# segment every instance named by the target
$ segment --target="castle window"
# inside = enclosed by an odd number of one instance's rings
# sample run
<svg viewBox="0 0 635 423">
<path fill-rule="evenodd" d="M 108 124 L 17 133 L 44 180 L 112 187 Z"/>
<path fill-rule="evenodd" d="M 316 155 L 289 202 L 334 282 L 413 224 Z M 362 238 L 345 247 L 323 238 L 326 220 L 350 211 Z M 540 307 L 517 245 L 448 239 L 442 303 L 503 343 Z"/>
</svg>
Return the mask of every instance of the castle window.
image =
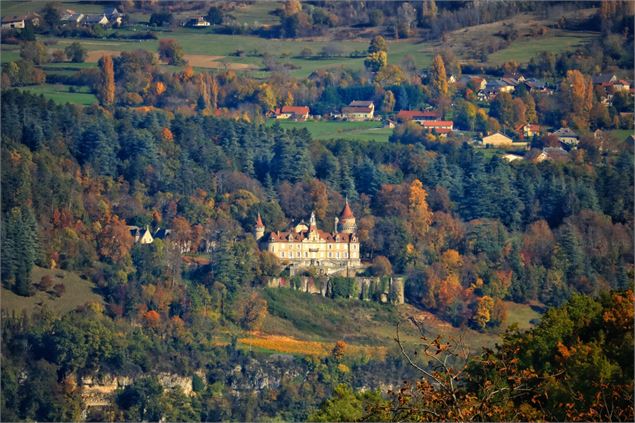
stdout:
<svg viewBox="0 0 635 423">
<path fill-rule="evenodd" d="M 304 254 L 305 257 L 308 257 L 308 253 L 306 251 Z"/>
<path fill-rule="evenodd" d="M 297 257 L 301 257 L 301 253 L 299 252 L 297 252 Z"/>
<path fill-rule="evenodd" d="M 331 255 L 331 252 L 328 252 L 328 256 L 330 259 Z"/>
<path fill-rule="evenodd" d="M 281 257 L 283 257 L 284 259 L 285 253 L 283 252 L 281 252 Z"/>
<path fill-rule="evenodd" d="M 336 255 L 337 258 L 339 258 L 339 252 L 337 252 Z"/>
<path fill-rule="evenodd" d="M 331 249 L 332 247 L 331 243 L 330 245 L 329 243 L 328 248 Z"/>
<path fill-rule="evenodd" d="M 346 258 L 348 257 L 348 253 L 345 252 L 344 255 L 345 259 Z"/>
</svg>

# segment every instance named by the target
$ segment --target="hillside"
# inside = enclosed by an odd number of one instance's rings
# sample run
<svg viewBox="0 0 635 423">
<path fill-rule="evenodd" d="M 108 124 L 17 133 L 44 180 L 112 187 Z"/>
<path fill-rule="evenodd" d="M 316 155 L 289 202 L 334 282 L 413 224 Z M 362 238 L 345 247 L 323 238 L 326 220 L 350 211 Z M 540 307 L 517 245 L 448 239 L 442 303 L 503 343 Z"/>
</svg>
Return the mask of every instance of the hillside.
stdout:
<svg viewBox="0 0 635 423">
<path fill-rule="evenodd" d="M 35 295 L 28 297 L 19 296 L 4 287 L 2 289 L 2 298 L 0 302 L 2 311 L 11 314 L 19 315 L 24 312 L 31 314 L 45 309 L 50 312 L 57 315 L 62 315 L 83 305 L 89 303 L 103 303 L 103 299 L 99 294 L 95 293 L 95 288 L 94 284 L 80 277 L 77 273 L 66 271 L 59 269 L 47 269 L 35 266 L 32 272 L 33 285 L 39 283 L 40 279 L 45 276 L 51 277 L 54 284 L 63 284 L 65 288 L 65 292 L 60 297 L 48 292 L 36 291 Z"/>
</svg>

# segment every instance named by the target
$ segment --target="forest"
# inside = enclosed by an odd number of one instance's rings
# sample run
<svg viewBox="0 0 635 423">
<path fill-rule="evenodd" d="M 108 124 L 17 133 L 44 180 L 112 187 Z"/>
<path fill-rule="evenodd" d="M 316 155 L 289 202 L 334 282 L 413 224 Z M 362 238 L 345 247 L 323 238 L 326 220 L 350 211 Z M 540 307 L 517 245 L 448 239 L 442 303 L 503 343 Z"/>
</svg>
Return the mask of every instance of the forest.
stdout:
<svg viewBox="0 0 635 423">
<path fill-rule="evenodd" d="M 618 83 L 633 71 L 633 29 L 624 2 L 588 2 L 598 10 L 578 22 L 564 21 L 560 25 L 598 31 L 598 37 L 574 51 L 542 52 L 523 64 L 512 61 L 488 68 L 462 62 L 449 48 L 437 52 L 428 68 L 417 67 L 412 58 L 393 63 L 387 37 L 436 40 L 449 31 L 502 20 L 520 13 L 538 13 L 536 2 L 497 3 L 371 2 L 362 12 L 354 2 L 287 2 L 274 14 L 280 22 L 267 30 L 237 26 L 223 8 L 211 7 L 206 15 L 216 30 L 270 39 L 316 36 L 344 26 L 337 18 L 351 15 L 350 28 L 384 28 L 369 38 L 362 69 L 339 67 L 315 70 L 306 78 L 295 78 L 276 58 L 263 58 L 266 76 L 228 69 L 211 71 L 189 65 L 177 40 L 159 37 L 157 53 L 137 49 L 101 56 L 96 65 L 61 74 L 44 67 L 57 60 L 81 63 L 85 60 L 84 34 L 65 32 L 56 3 L 43 7 L 41 28 L 4 31 L 20 45 L 20 58 L 2 64 L 1 121 L 1 273 L 3 298 L 66 300 L 70 286 L 60 275 L 73 274 L 99 298 L 60 314 L 43 306 L 19 313 L 2 311 L 2 421 L 218 421 L 223 420 L 418 421 L 594 421 L 633 420 L 634 143 L 613 134 L 633 130 L 633 94 L 597 83 L 598 75 L 611 74 Z M 397 341 L 362 354 L 350 340 L 336 341 L 322 354 L 277 353 L 239 343 L 242 336 L 266 333 L 271 316 L 293 328 L 290 301 L 313 301 L 308 293 L 274 294 L 267 284 L 271 278 L 290 278 L 283 262 L 259 246 L 253 231 L 259 215 L 269 231 L 283 230 L 315 213 L 319 228 L 330 228 L 346 199 L 355 213 L 365 276 L 404 278 L 406 305 L 420 315 L 431 315 L 447 328 L 446 336 L 433 336 L 420 320 L 403 321 L 400 306 L 352 300 L 350 277 L 334 278 L 335 290 L 323 301 L 357 308 L 389 325 Z M 308 104 L 317 125 L 354 100 L 374 101 L 380 121 L 395 123 L 387 142 L 316 138 L 306 129 L 288 129 L 270 119 L 276 107 Z M 478 147 L 472 139 L 526 125 L 577 130 L 578 146 L 563 145 L 551 132 L 528 137 L 526 159 L 506 161 L 501 150 Z M 461 86 L 461 73 L 486 75 L 490 79 L 522 73 L 532 81 L 545 80 L 544 90 L 524 84 L 483 101 L 474 78 Z M 47 81 L 89 88 L 97 100 L 93 105 L 62 104 L 23 89 Z M 457 128 L 447 136 L 396 118 L 397 112 L 433 109 Z M 174 25 L 166 8 L 122 4 L 150 16 L 154 28 Z M 527 331 L 509 323 L 519 304 L 542 313 Z M 459 332 L 497 337 L 484 349 L 447 334 Z M 64 52 L 51 52 L 40 39 L 53 35 L 75 40 Z M 119 380 L 107 399 L 89 397 L 89 389 L 113 378 Z M 132 227 L 169 235 L 145 244 L 136 239 Z M 568 160 L 528 160 L 528 156 L 560 149 Z M 335 309 L 314 300 L 325 313 Z M 302 276 L 318 277 L 314 268 Z"/>
</svg>

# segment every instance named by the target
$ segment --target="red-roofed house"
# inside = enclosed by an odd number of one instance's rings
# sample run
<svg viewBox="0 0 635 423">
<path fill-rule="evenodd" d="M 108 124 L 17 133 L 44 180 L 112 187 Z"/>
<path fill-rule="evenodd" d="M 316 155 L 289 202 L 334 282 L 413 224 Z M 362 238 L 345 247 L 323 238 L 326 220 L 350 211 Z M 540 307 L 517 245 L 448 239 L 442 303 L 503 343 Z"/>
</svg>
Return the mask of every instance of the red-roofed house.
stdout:
<svg viewBox="0 0 635 423">
<path fill-rule="evenodd" d="M 422 121 L 420 122 L 423 128 L 431 132 L 433 131 L 440 135 L 445 136 L 453 130 L 453 121 L 433 120 L 431 121 Z"/>
<path fill-rule="evenodd" d="M 535 135 L 539 135 L 543 132 L 541 127 L 536 124 L 531 124 L 525 123 L 527 124 L 522 124 L 515 127 L 515 130 L 518 134 L 521 139 L 533 137 Z"/>
<path fill-rule="evenodd" d="M 295 120 L 304 120 L 308 119 L 310 110 L 308 106 L 283 106 L 281 109 L 279 108 L 275 110 L 275 119 L 289 119 L 291 118 Z"/>
</svg>

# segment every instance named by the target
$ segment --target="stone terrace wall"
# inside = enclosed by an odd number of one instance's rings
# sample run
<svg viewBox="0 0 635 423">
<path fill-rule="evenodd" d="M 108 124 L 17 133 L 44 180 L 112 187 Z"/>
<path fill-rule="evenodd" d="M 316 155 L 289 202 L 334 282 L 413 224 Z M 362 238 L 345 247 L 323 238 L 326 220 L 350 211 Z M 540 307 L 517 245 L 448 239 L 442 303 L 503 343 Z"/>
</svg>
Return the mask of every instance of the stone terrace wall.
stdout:
<svg viewBox="0 0 635 423">
<path fill-rule="evenodd" d="M 375 300 L 383 303 L 404 304 L 404 282 L 402 277 L 362 277 L 358 276 L 353 278 L 356 284 L 358 299 L 370 301 Z M 329 296 L 331 292 L 331 280 L 327 278 L 315 278 L 307 276 L 299 276 L 301 277 L 283 278 L 271 278 L 268 282 L 267 286 L 271 288 L 288 288 L 297 290 L 303 292 L 325 296 Z"/>
</svg>

